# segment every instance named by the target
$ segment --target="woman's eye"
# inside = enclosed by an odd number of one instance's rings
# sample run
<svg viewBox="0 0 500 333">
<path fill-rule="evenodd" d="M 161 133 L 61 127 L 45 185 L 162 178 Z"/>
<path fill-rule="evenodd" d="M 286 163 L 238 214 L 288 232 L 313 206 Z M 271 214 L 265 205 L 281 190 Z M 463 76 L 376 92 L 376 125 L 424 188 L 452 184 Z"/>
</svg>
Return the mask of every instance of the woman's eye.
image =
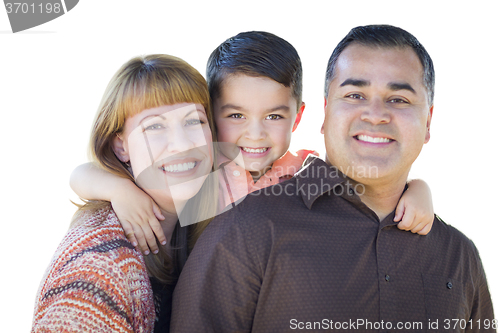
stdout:
<svg viewBox="0 0 500 333">
<path fill-rule="evenodd" d="M 242 114 L 240 113 L 237 113 L 229 115 L 230 118 L 240 119 L 244 118 Z"/>
<path fill-rule="evenodd" d="M 152 130 L 156 130 L 163 129 L 163 125 L 159 124 L 153 124 L 151 125 L 150 125 L 144 128 L 144 130 L 148 130 L 146 131 Z"/>
<path fill-rule="evenodd" d="M 282 119 L 283 117 L 279 115 L 273 114 L 271 115 L 269 115 L 264 119 L 269 120 L 275 120 Z"/>
<path fill-rule="evenodd" d="M 186 121 L 186 125 L 195 125 L 204 124 L 205 122 L 199 119 L 195 118 L 191 119 L 189 119 Z"/>
</svg>

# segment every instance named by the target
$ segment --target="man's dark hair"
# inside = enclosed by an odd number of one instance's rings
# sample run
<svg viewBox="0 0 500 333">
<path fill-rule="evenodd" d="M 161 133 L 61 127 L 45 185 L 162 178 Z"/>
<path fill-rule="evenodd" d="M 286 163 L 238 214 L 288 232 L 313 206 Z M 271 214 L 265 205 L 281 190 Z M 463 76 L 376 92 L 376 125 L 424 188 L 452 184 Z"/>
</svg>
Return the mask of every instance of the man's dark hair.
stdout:
<svg viewBox="0 0 500 333">
<path fill-rule="evenodd" d="M 207 81 L 212 102 L 220 96 L 221 88 L 223 82 L 229 75 L 239 73 L 256 77 L 267 77 L 287 87 L 291 87 L 293 97 L 296 98 L 299 106 L 302 100 L 302 67 L 300 58 L 297 52 L 293 46 L 283 39 L 273 34 L 266 32 L 253 31 L 249 32 L 244 32 L 228 39 L 218 46 L 211 54 L 207 63 Z"/>
<path fill-rule="evenodd" d="M 388 25 L 369 25 L 357 27 L 352 29 L 337 46 L 334 50 L 329 60 L 326 73 L 325 82 L 325 96 L 328 96 L 329 86 L 335 75 L 335 69 L 338 58 L 344 49 L 352 43 L 373 47 L 392 48 L 400 48 L 411 47 L 418 57 L 423 67 L 423 83 L 427 90 L 429 104 L 432 105 L 434 96 L 434 88 L 435 74 L 432 60 L 422 44 L 410 33 L 400 28 Z"/>
</svg>

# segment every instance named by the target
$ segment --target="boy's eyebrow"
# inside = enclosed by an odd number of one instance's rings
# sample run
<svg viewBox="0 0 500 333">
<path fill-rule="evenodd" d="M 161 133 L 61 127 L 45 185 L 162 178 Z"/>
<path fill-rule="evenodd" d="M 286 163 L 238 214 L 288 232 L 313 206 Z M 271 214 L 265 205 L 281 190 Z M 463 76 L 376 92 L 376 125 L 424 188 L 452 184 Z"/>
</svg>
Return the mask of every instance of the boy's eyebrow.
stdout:
<svg viewBox="0 0 500 333">
<path fill-rule="evenodd" d="M 280 105 L 275 107 L 271 109 L 269 110 L 271 111 L 284 111 L 286 112 L 290 110 L 289 106 L 285 105 Z"/>
<path fill-rule="evenodd" d="M 222 111 L 227 109 L 242 110 L 243 108 L 239 106 L 232 104 L 226 104 L 220 107 L 220 108 Z"/>
<path fill-rule="evenodd" d="M 244 108 L 240 106 L 232 104 L 226 104 L 222 106 L 221 105 L 220 110 L 223 111 L 229 109 L 240 111 L 244 110 Z M 279 105 L 277 106 L 272 108 L 268 110 L 269 112 L 276 111 L 281 111 L 279 110 L 285 111 L 285 112 L 290 110 L 289 106 L 285 105 Z"/>
</svg>

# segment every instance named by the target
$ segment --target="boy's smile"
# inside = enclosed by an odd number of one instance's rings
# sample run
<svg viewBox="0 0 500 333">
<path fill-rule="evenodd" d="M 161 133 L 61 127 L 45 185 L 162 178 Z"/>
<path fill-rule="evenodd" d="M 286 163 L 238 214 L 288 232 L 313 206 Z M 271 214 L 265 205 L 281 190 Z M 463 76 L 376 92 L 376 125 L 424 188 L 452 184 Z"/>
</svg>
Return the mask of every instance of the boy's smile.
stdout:
<svg viewBox="0 0 500 333">
<path fill-rule="evenodd" d="M 297 101 L 292 95 L 291 89 L 269 78 L 263 77 L 255 77 L 242 74 L 232 74 L 225 79 L 222 85 L 220 96 L 214 100 L 214 112 L 219 141 L 232 143 L 238 146 L 242 154 L 246 170 L 250 171 L 254 178 L 258 178 L 271 168 L 273 163 L 287 152 L 290 144 L 292 130 L 298 125 L 304 106 L 303 102 L 297 115 Z"/>
</svg>

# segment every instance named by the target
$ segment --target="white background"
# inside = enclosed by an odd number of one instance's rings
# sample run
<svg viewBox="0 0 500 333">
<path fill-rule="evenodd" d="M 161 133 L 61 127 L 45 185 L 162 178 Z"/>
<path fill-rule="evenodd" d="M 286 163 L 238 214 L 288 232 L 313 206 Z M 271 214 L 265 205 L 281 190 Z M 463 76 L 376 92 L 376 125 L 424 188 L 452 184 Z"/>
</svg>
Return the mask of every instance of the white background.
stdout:
<svg viewBox="0 0 500 333">
<path fill-rule="evenodd" d="M 87 142 L 93 117 L 108 80 L 125 61 L 138 54 L 167 53 L 183 58 L 204 74 L 206 61 L 211 51 L 227 38 L 243 31 L 265 30 L 284 38 L 296 47 L 302 59 L 304 71 L 304 100 L 307 106 L 302 122 L 293 136 L 292 151 L 301 148 L 315 149 L 324 155 L 323 139 L 320 130 L 323 117 L 323 80 L 327 61 L 334 47 L 352 27 L 368 24 L 392 24 L 408 30 L 420 40 L 433 58 L 436 71 L 436 94 L 430 141 L 414 165 L 411 176 L 424 179 L 431 185 L 436 213 L 463 232 L 474 241 L 482 257 L 497 312 L 500 306 L 500 271 L 498 267 L 500 250 L 498 152 L 498 137 L 500 118 L 500 78 L 498 44 L 500 30 L 495 2 L 476 1 L 472 3 L 441 1 L 307 1 L 253 1 L 243 5 L 235 1 L 112 1 L 82 0 L 74 9 L 56 20 L 20 33 L 12 34 L 6 12 L 0 7 L 0 84 L 1 162 L 1 267 L 0 326 L 10 332 L 27 332 L 30 328 L 35 297 L 39 283 L 56 247 L 65 233 L 75 208 L 69 200 L 78 200 L 69 187 L 69 176 L 74 167 L 86 161 Z"/>
</svg>

